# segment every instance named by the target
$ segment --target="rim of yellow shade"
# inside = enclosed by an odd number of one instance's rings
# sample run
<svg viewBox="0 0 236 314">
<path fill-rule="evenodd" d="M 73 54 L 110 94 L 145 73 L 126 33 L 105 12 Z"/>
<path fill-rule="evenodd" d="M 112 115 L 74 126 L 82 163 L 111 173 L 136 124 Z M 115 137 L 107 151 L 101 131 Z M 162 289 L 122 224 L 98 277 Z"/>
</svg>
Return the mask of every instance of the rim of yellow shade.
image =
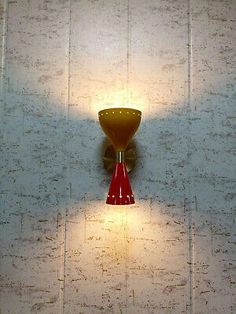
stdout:
<svg viewBox="0 0 236 314">
<path fill-rule="evenodd" d="M 121 115 L 123 112 L 121 111 L 126 111 L 126 113 L 136 114 L 140 116 L 142 115 L 142 112 L 140 110 L 131 108 L 121 107 L 116 108 L 118 107 L 114 108 L 110 108 L 104 109 L 98 112 L 99 117 L 100 116 L 107 113 L 107 114 L 111 114 L 109 113 L 120 111 Z"/>
</svg>

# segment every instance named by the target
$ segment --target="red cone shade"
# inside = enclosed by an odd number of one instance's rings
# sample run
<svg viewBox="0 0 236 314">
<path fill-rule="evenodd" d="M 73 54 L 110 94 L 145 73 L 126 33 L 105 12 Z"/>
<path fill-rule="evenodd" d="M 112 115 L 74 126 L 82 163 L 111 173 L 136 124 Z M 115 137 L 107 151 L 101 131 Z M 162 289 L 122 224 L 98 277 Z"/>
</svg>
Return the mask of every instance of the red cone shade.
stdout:
<svg viewBox="0 0 236 314">
<path fill-rule="evenodd" d="M 115 166 L 110 186 L 109 191 L 106 202 L 107 204 L 116 205 L 124 205 L 133 204 L 135 203 L 133 194 L 131 188 L 128 175 L 125 164 L 124 162 L 117 162 Z"/>
</svg>

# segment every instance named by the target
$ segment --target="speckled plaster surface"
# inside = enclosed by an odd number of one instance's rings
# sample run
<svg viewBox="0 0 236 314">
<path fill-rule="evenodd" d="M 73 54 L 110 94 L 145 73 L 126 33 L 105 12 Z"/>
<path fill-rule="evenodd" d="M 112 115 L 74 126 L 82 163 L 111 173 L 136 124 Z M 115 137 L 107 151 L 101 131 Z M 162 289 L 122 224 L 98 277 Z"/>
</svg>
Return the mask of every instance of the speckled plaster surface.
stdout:
<svg viewBox="0 0 236 314">
<path fill-rule="evenodd" d="M 231 314 L 236 312 L 235 293 L 235 119 L 235 34 L 236 2 L 232 0 L 64 0 L 0 0 L 1 48 L 1 89 L 0 106 L 1 122 L 0 235 L 1 243 L 0 313 L 20 314 L 35 313 L 84 313 L 88 314 L 109 313 L 144 314 L 148 313 Z M 102 167 L 101 150 L 104 137 L 96 118 L 98 109 L 121 103 L 135 106 L 143 111 L 143 120 L 136 137 L 138 155 L 137 166 L 130 176 L 136 196 L 136 206 L 112 207 L 104 204 L 110 178 Z"/>
</svg>

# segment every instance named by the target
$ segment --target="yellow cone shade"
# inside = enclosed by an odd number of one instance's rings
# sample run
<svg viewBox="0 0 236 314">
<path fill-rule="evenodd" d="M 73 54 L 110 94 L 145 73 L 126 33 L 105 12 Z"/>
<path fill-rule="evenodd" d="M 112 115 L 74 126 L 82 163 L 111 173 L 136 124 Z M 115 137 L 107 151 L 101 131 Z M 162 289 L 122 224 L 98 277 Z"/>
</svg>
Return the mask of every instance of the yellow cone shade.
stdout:
<svg viewBox="0 0 236 314">
<path fill-rule="evenodd" d="M 104 132 L 113 144 L 116 151 L 125 151 L 126 148 L 129 142 L 137 130 L 139 126 L 141 119 L 141 111 L 135 109 L 127 108 L 109 108 L 111 109 L 106 109 L 99 112 L 99 121 L 102 128 Z"/>
</svg>

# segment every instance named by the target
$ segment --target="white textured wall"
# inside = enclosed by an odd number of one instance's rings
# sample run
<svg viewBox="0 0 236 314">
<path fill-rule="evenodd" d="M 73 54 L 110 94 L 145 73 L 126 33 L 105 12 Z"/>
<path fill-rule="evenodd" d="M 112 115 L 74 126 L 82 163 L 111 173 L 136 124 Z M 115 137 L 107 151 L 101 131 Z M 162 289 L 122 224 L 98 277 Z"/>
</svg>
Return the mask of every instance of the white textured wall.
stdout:
<svg viewBox="0 0 236 314">
<path fill-rule="evenodd" d="M 235 106 L 235 34 L 236 0 L 9 0 L 1 0 L 1 51 L 2 55 L 1 74 L 1 176 L 0 197 L 1 215 L 0 228 L 1 248 L 0 314 L 54 313 L 180 314 L 232 314 L 236 312 L 235 294 L 235 164 L 233 143 Z M 136 194 L 136 205 L 128 207 L 111 207 L 104 204 L 110 178 L 103 168 L 100 153 L 103 135 L 96 118 L 97 111 L 105 105 L 131 104 L 143 111 L 143 120 L 136 138 L 139 156 L 136 169 L 131 175 L 132 186 Z"/>
</svg>

